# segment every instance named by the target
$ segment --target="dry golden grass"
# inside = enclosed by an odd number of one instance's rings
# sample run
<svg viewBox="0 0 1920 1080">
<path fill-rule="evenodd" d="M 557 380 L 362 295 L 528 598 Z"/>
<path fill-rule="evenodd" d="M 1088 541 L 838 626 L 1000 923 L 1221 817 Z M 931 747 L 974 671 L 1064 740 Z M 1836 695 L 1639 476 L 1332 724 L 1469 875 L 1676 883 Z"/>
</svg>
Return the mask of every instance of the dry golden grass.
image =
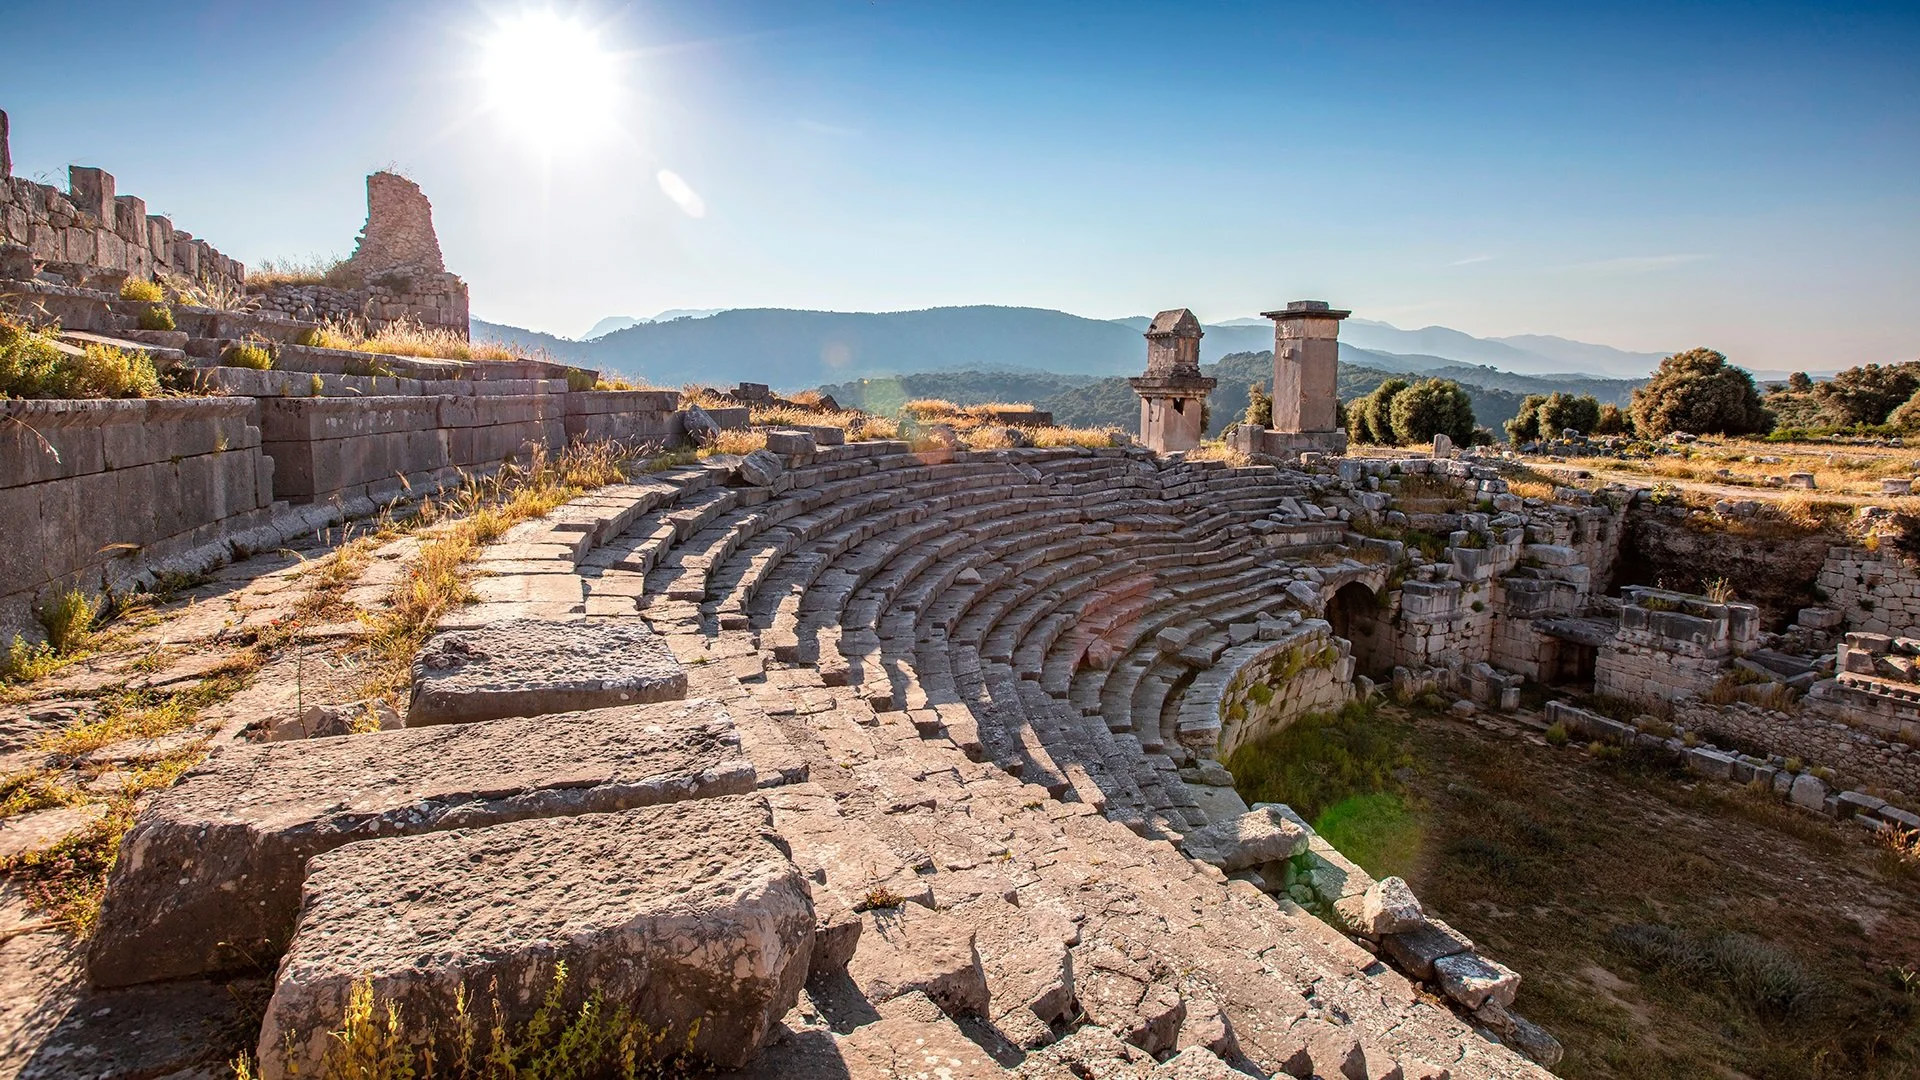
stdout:
<svg viewBox="0 0 1920 1080">
<path fill-rule="evenodd" d="M 427 528 L 424 540 L 406 565 L 385 609 L 362 617 L 372 630 L 367 647 L 366 696 L 387 699 L 400 709 L 409 684 L 412 659 L 444 614 L 471 599 L 470 565 L 484 545 L 500 538 L 511 526 L 543 515 L 576 496 L 624 479 L 637 454 L 633 449 L 614 442 L 578 443 L 552 456 L 537 453 L 524 465 L 510 464 L 489 478 L 474 478 L 441 500 L 424 500 L 414 520 Z"/>
<path fill-rule="evenodd" d="M 1572 457 L 1569 462 L 1594 471 L 1620 472 L 1685 482 L 1751 487 L 1758 491 L 1781 490 L 1769 486 L 1769 478 L 1798 473 L 1812 473 L 1818 491 L 1837 497 L 1880 499 L 1880 479 L 1920 476 L 1920 456 L 1911 448 L 1845 446 L 1805 443 L 1777 443 L 1711 438 L 1687 445 L 1685 456 L 1664 456 L 1628 461 L 1607 457 Z"/>
<path fill-rule="evenodd" d="M 745 455 L 767 448 L 766 431 L 751 429 L 722 430 L 711 444 L 702 448 L 699 452 L 702 457 L 720 454 Z"/>
<path fill-rule="evenodd" d="M 1204 461 L 1215 460 L 1222 461 L 1233 467 L 1247 467 L 1254 464 L 1250 456 L 1222 441 L 1217 442 L 1205 442 L 1186 453 L 1186 459 L 1190 461 Z"/>
<path fill-rule="evenodd" d="M 249 269 L 245 282 L 249 291 L 262 291 L 280 286 L 323 285 L 341 289 L 357 288 L 362 284 L 358 274 L 348 268 L 345 260 L 339 257 L 314 255 L 301 258 L 269 258 Z"/>
<path fill-rule="evenodd" d="M 475 361 L 511 361 L 523 358 L 527 352 L 496 343 L 470 341 L 448 328 L 425 326 L 416 320 L 403 319 L 376 332 L 369 332 L 365 322 L 357 319 L 337 320 L 323 320 L 305 343 L 318 347 L 397 356 Z"/>
<path fill-rule="evenodd" d="M 1080 428 L 1061 426 L 1046 426 L 1036 428 L 1024 429 L 1036 446 L 1049 448 L 1064 447 L 1103 448 L 1125 445 L 1126 433 L 1117 428 Z"/>
</svg>

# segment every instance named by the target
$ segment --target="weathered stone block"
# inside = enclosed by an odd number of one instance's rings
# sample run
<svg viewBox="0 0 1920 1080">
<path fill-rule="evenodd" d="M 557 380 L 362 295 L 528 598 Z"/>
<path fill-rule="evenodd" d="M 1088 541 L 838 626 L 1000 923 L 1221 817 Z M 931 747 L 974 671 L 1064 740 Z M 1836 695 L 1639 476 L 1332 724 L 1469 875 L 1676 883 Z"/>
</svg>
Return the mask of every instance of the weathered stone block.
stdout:
<svg viewBox="0 0 1920 1080">
<path fill-rule="evenodd" d="M 494 986 L 510 1031 L 529 1020 L 550 988 L 556 965 L 564 964 L 574 1001 L 595 990 L 668 1038 L 648 1050 L 654 1059 L 676 1052 L 697 1023 L 693 1051 L 721 1066 L 745 1065 L 799 997 L 813 944 L 814 914 L 805 880 L 786 855 L 763 799 L 749 795 L 603 814 L 347 845 L 312 860 L 297 933 L 281 967 L 258 1043 L 263 1077 L 316 1074 L 354 984 L 369 980 L 377 999 L 392 1001 L 417 1025 L 415 1037 L 446 1051 L 455 1037 L 455 1002 L 462 993 L 483 1003 Z"/>
<path fill-rule="evenodd" d="M 1505 1007 L 1511 1005 L 1519 988 L 1520 976 L 1504 966 L 1473 953 L 1462 953 L 1434 960 L 1435 974 L 1442 988 L 1448 996 L 1470 1009 L 1477 1009 L 1491 1000 Z"/>
<path fill-rule="evenodd" d="M 895 907 L 864 912 L 857 946 L 846 968 L 849 976 L 869 1001 L 879 1003 L 917 991 L 925 994 L 951 1015 L 985 1014 L 989 1006 L 988 986 L 976 947 L 975 930 L 958 919 L 908 902 Z"/>
<path fill-rule="evenodd" d="M 755 770 L 740 754 L 731 718 L 714 703 L 696 700 L 543 717 L 226 748 L 145 809 L 122 844 L 87 961 L 94 982 L 110 986 L 271 964 L 292 933 L 305 861 L 315 854 L 358 840 L 491 825 L 519 819 L 593 813 L 754 789 Z"/>
<path fill-rule="evenodd" d="M 1429 917 L 1422 926 L 1408 931 L 1383 935 L 1379 943 L 1382 951 L 1407 975 L 1430 982 L 1434 977 L 1434 963 L 1442 958 L 1472 951 L 1474 946 L 1471 940 L 1443 922 Z"/>
<path fill-rule="evenodd" d="M 478 629 L 447 631 L 430 640 L 414 663 L 412 699 L 407 714 L 408 726 L 454 723 L 677 699 L 686 695 L 686 672 L 662 639 L 636 620 L 600 623 L 516 619 Z"/>
<path fill-rule="evenodd" d="M 1289 859 L 1307 849 L 1310 833 L 1298 824 L 1272 809 L 1260 808 L 1236 818 L 1216 823 L 1186 835 L 1181 844 L 1189 856 L 1214 865 L 1229 873 L 1265 863 Z"/>
</svg>

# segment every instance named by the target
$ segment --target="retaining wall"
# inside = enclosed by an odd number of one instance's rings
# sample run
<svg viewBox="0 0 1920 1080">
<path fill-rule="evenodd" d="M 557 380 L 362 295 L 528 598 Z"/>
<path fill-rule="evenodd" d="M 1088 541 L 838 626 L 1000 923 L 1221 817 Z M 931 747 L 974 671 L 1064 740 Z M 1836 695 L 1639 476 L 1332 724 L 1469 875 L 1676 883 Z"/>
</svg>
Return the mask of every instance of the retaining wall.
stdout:
<svg viewBox="0 0 1920 1080">
<path fill-rule="evenodd" d="M 274 462 L 263 453 L 256 402 L 249 398 L 194 398 L 121 401 L 0 401 L 0 553 L 0 626 L 29 626 L 31 603 L 48 592 L 74 585 L 93 590 L 122 581 L 154 563 L 230 533 L 263 524 L 273 499 Z"/>
<path fill-rule="evenodd" d="M 444 483 L 460 470 L 472 470 L 540 450 L 556 451 L 574 439 L 607 439 L 675 444 L 677 394 L 670 391 L 585 392 L 510 396 L 397 396 L 358 398 L 261 398 L 261 427 L 265 448 L 278 464 L 275 482 L 278 495 L 295 504 L 364 496 L 377 499 Z"/>
<path fill-rule="evenodd" d="M 1827 598 L 1825 606 L 1841 612 L 1847 630 L 1903 636 L 1920 636 L 1920 570 L 1897 553 L 1845 546 L 1832 546 L 1815 582 Z"/>
<path fill-rule="evenodd" d="M 1284 728 L 1307 713 L 1340 707 L 1352 696 L 1353 663 L 1344 640 L 1332 636 L 1327 622 L 1310 618 L 1294 626 L 1262 632 L 1273 636 L 1230 647 L 1216 663 L 1198 675 L 1188 692 L 1178 721 L 1181 744 L 1206 751 L 1222 762 L 1243 744 Z"/>
</svg>

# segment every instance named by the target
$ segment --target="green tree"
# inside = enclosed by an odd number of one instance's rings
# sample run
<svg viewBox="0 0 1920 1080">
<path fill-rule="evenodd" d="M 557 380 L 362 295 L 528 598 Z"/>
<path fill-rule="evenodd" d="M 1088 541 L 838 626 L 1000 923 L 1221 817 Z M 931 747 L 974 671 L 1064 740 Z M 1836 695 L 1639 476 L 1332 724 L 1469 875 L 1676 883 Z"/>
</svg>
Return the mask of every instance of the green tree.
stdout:
<svg viewBox="0 0 1920 1080">
<path fill-rule="evenodd" d="M 1599 407 L 1598 415 L 1592 433 L 1598 435 L 1626 435 L 1632 433 L 1632 422 L 1628 414 L 1617 405 L 1612 403 L 1606 403 Z"/>
<path fill-rule="evenodd" d="M 1249 387 L 1249 403 L 1243 419 L 1246 424 L 1264 427 L 1272 427 L 1272 400 L 1265 390 L 1264 383 L 1256 382 Z"/>
<path fill-rule="evenodd" d="M 1358 443 L 1389 444 L 1396 442 L 1390 418 L 1392 401 L 1410 385 L 1405 379 L 1395 377 L 1386 379 L 1369 394 L 1357 399 L 1347 411 L 1350 440 Z"/>
<path fill-rule="evenodd" d="M 1634 390 L 1631 412 L 1636 429 L 1646 437 L 1658 437 L 1672 432 L 1733 435 L 1763 433 L 1772 429 L 1773 417 L 1762 403 L 1749 372 L 1728 363 L 1723 354 L 1707 348 L 1697 348 L 1665 358 L 1647 385 Z"/>
<path fill-rule="evenodd" d="M 1568 429 L 1591 435 L 1599 420 L 1600 405 L 1592 395 L 1572 395 L 1557 391 L 1547 396 L 1538 408 L 1538 424 L 1543 438 L 1558 438 Z"/>
<path fill-rule="evenodd" d="M 1813 388 L 1812 379 L 1804 372 L 1794 372 L 1789 375 L 1787 382 L 1787 390 L 1794 392 L 1807 392 Z"/>
<path fill-rule="evenodd" d="M 1537 440 L 1541 437 L 1538 412 L 1539 408 L 1546 400 L 1546 395 L 1531 394 L 1523 398 L 1517 414 L 1504 425 L 1508 436 L 1508 441 L 1516 445 Z"/>
<path fill-rule="evenodd" d="M 1918 391 L 1905 402 L 1892 411 L 1885 422 L 1900 430 L 1908 432 L 1920 430 L 1920 391 Z"/>
<path fill-rule="evenodd" d="M 1430 442 L 1435 434 L 1446 433 L 1457 446 L 1471 445 L 1475 424 L 1472 402 L 1465 391 L 1453 380 L 1429 378 L 1395 395 L 1390 406 L 1390 423 L 1395 442 L 1403 444 Z"/>
<path fill-rule="evenodd" d="M 1869 364 L 1841 371 L 1832 379 L 1813 388 L 1813 394 L 1822 401 L 1822 418 L 1830 420 L 1832 426 L 1843 427 L 1857 424 L 1876 425 L 1887 421 L 1889 415 L 1920 389 L 1920 361 L 1888 365 Z"/>
</svg>

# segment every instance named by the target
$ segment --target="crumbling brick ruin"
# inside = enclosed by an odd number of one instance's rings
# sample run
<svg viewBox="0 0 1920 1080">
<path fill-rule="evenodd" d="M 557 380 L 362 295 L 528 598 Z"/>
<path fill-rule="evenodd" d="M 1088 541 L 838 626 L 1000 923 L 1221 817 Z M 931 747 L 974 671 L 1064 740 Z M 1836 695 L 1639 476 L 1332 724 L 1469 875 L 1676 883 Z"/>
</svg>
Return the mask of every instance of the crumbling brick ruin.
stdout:
<svg viewBox="0 0 1920 1080">
<path fill-rule="evenodd" d="M 314 1076 L 357 984 L 404 1011 L 414 1041 L 452 1043 L 463 1003 L 494 986 L 507 1021 L 535 1016 L 556 964 L 648 1025 L 733 1075 L 858 1078 L 922 1071 L 951 1076 L 1542 1078 L 1561 1047 L 1524 1017 L 1523 978 L 1427 908 L 1400 878 L 1374 879 L 1286 805 L 1246 804 L 1226 763 L 1236 749 L 1314 713 L 1378 694 L 1439 696 L 1456 712 L 1519 711 L 1522 683 L 1618 700 L 1629 720 L 1553 700 L 1538 727 L 1673 754 L 1701 777 L 1755 785 L 1794 805 L 1876 826 L 1915 825 L 1920 636 L 1891 604 L 1861 633 L 1865 584 L 1913 576 L 1894 556 L 1836 547 L 1829 560 L 1834 608 L 1802 609 L 1789 633 L 1765 634 L 1755 606 L 1634 586 L 1609 596 L 1626 524 L 1648 494 L 1615 484 L 1523 499 L 1492 460 L 1445 449 L 1432 457 L 1346 457 L 1332 415 L 1339 311 L 1310 300 L 1268 314 L 1276 320 L 1275 431 L 1240 429 L 1251 466 L 1167 453 L 1198 437 L 1200 324 L 1182 308 L 1155 318 L 1141 391 L 1146 445 L 970 451 L 936 440 L 848 440 L 840 427 L 771 427 L 753 453 L 657 456 L 748 425 L 769 388 L 743 383 L 729 408 L 690 409 L 673 391 L 593 391 L 597 374 L 533 360 L 464 363 L 303 346 L 310 317 L 184 308 L 176 331 L 140 331 L 117 293 L 36 277 L 11 284 L 59 319 L 64 342 L 103 341 L 146 352 L 221 396 L 143 401 L 6 401 L 0 414 L 0 551 L 0 616 L 25 627 L 30 603 L 66 586 L 119 588 L 257 553 L 575 441 L 617 439 L 646 449 L 650 464 L 477 546 L 464 601 L 423 625 L 403 712 L 310 729 L 306 711 L 245 716 L 218 735 L 206 760 L 132 813 L 68 1009 L 36 1053 L 102 1074 L 164 1075 L 204 1063 L 190 1044 L 132 1037 L 154 1017 L 232 1017 L 228 978 L 260 980 L 259 1074 Z M 357 269 L 447 285 L 423 196 L 404 179 L 375 176 Z M 1720 698 L 1777 685 L 1813 691 L 1791 714 L 1774 697 Z M 225 364 L 240 343 L 272 349 L 270 370 Z M 388 583 L 406 535 L 364 553 Z M 302 568 L 262 572 L 256 598 L 288 591 Z M 265 602 L 232 632 L 266 634 Z M 365 634 L 347 618 L 322 632 Z"/>
<path fill-rule="evenodd" d="M 304 320 L 347 320 L 363 324 L 373 332 L 402 321 L 451 330 L 464 339 L 470 334 L 468 288 L 459 277 L 446 271 L 432 221 L 430 203 L 417 184 L 392 172 L 378 172 L 367 177 L 368 217 L 353 256 L 334 271 L 334 280 L 323 284 L 279 284 L 256 291 L 261 310 Z"/>
</svg>

